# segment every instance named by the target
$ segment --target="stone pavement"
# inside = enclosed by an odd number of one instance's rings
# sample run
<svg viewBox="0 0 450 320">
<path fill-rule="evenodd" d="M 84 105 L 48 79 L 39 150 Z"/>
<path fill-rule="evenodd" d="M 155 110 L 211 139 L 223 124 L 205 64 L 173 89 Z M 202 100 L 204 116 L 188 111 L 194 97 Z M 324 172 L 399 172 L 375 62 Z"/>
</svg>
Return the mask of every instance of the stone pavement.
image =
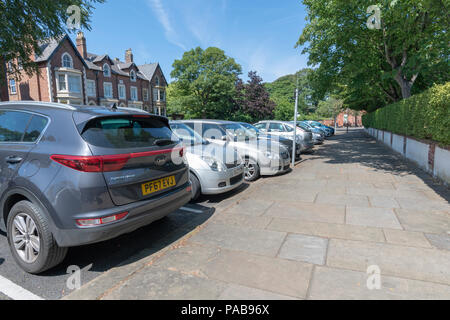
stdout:
<svg viewBox="0 0 450 320">
<path fill-rule="evenodd" d="M 342 131 L 323 145 L 313 154 L 305 156 L 290 174 L 261 179 L 239 194 L 217 207 L 213 217 L 178 242 L 151 256 L 141 253 L 142 259 L 133 259 L 99 277 L 66 298 L 71 299 L 450 299 L 450 191 L 429 176 L 369 137 L 361 130 L 351 130 L 348 134 Z M 369 266 L 376 266 L 381 272 L 381 288 L 369 290 L 367 284 Z"/>
</svg>

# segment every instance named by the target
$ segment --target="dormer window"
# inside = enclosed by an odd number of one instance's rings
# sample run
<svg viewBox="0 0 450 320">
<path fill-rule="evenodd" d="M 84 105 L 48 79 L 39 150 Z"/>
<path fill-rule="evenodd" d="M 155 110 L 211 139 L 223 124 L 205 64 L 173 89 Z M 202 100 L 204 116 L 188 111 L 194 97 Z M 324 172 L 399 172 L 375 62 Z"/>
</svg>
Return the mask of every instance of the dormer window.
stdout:
<svg viewBox="0 0 450 320">
<path fill-rule="evenodd" d="M 132 70 L 131 69 L 130 74 L 131 81 L 136 81 L 136 74 L 134 70 Z"/>
<path fill-rule="evenodd" d="M 104 64 L 103 67 L 103 73 L 104 77 L 110 77 L 111 73 L 111 72 L 110 68 L 108 64 Z"/>
<path fill-rule="evenodd" d="M 65 68 L 73 68 L 73 60 L 71 56 L 67 53 L 64 53 L 62 56 L 62 66 Z"/>
</svg>

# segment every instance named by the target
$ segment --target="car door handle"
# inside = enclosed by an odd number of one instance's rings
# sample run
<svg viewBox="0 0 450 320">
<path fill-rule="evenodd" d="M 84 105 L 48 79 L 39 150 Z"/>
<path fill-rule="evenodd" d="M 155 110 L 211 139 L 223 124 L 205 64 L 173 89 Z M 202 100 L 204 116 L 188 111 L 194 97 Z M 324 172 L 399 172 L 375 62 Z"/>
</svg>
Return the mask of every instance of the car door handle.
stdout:
<svg viewBox="0 0 450 320">
<path fill-rule="evenodd" d="M 10 164 L 15 164 L 20 163 L 23 159 L 23 158 L 16 156 L 10 156 L 6 158 L 6 162 Z"/>
</svg>

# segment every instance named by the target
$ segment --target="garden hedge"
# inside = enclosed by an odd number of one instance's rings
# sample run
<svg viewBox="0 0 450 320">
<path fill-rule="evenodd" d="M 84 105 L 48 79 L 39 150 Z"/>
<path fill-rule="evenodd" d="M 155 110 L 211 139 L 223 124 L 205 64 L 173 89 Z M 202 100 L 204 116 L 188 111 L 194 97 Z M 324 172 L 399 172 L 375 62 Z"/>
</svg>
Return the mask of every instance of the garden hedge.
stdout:
<svg viewBox="0 0 450 320">
<path fill-rule="evenodd" d="M 372 128 L 389 131 L 398 134 L 414 137 L 420 139 L 427 139 L 435 141 L 442 145 L 446 146 L 450 145 L 450 81 L 443 85 L 436 85 L 424 92 L 398 102 L 376 110 L 363 116 L 363 125 L 367 128 Z"/>
</svg>

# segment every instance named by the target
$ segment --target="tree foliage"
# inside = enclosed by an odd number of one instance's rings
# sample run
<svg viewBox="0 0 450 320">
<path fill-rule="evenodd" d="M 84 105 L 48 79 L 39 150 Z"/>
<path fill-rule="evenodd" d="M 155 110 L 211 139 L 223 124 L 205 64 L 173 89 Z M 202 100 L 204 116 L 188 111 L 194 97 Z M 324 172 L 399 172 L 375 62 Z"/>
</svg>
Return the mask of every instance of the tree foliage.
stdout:
<svg viewBox="0 0 450 320">
<path fill-rule="evenodd" d="M 20 79 L 21 67 L 27 75 L 31 75 L 37 71 L 37 67 L 32 58 L 34 54 L 40 55 L 41 51 L 39 43 L 49 38 L 54 38 L 60 36 L 68 31 L 66 23 L 73 13 L 73 11 L 67 9 L 73 5 L 80 7 L 80 19 L 79 24 L 80 28 L 90 30 L 89 19 L 95 3 L 103 3 L 103 0 L 0 0 L 0 56 L 3 61 L 9 63 L 8 74 Z"/>
<path fill-rule="evenodd" d="M 189 51 L 185 52 L 180 60 L 175 60 L 171 77 L 175 79 L 168 93 L 168 110 L 182 110 L 186 117 L 193 118 L 197 117 L 206 118 L 224 118 L 229 115 L 234 106 L 235 86 L 241 73 L 241 66 L 235 62 L 235 60 L 225 55 L 224 51 L 218 48 L 210 47 L 204 50 L 198 47 Z"/>
<path fill-rule="evenodd" d="M 308 53 L 310 65 L 318 66 L 316 76 L 319 92 L 333 92 L 337 89 L 350 108 L 370 110 L 408 97 L 412 94 L 423 91 L 435 83 L 443 83 L 449 80 L 450 71 L 449 58 L 449 37 L 448 33 L 449 21 L 448 10 L 449 0 L 381 0 L 371 3 L 365 0 L 302 0 L 308 11 L 308 23 L 298 41 L 297 46 L 305 46 L 303 53 Z M 371 4 L 378 6 L 368 10 Z"/>
<path fill-rule="evenodd" d="M 256 122 L 267 119 L 272 119 L 274 114 L 275 104 L 270 98 L 270 96 L 266 88 L 263 83 L 263 79 L 254 71 L 250 71 L 248 74 L 249 79 L 246 84 L 241 80 L 239 79 L 236 86 L 236 99 L 235 99 L 237 110 L 236 109 L 238 118 L 248 122 Z"/>
<path fill-rule="evenodd" d="M 300 114 L 304 115 L 313 113 L 317 107 L 319 99 L 314 86 L 314 70 L 310 69 L 302 69 L 295 74 L 284 76 L 271 83 L 266 83 L 266 88 L 270 94 L 270 98 L 276 103 L 274 114 L 275 118 L 281 120 L 293 120 L 294 116 L 295 96 L 295 90 L 297 86 L 297 82 L 298 80 L 299 92 L 299 102 L 298 109 Z"/>
</svg>

